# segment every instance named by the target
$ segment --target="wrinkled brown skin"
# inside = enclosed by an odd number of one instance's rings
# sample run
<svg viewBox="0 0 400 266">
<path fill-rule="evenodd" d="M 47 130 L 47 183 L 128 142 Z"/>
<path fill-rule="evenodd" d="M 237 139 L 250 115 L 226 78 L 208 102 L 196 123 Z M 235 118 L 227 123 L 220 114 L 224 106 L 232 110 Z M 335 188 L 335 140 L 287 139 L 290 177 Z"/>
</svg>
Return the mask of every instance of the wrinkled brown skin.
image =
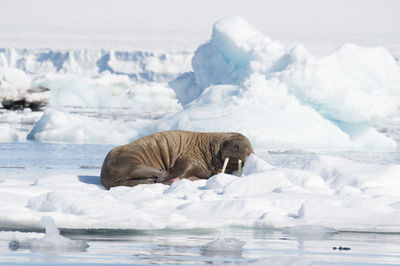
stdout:
<svg viewBox="0 0 400 266">
<path fill-rule="evenodd" d="M 128 144 L 114 148 L 108 154 L 103 163 L 100 176 L 101 182 L 106 189 L 117 186 L 134 186 L 140 184 L 149 184 L 156 183 L 171 184 L 174 180 L 187 178 L 194 181 L 196 178 L 207 179 L 221 171 L 225 158 L 229 157 L 230 159 L 226 169 L 226 173 L 231 173 L 238 169 L 238 158 L 245 162 L 247 158 L 253 151 L 252 147 L 248 139 L 240 133 L 205 133 L 185 131 L 174 131 L 161 132 L 141 138 Z"/>
</svg>

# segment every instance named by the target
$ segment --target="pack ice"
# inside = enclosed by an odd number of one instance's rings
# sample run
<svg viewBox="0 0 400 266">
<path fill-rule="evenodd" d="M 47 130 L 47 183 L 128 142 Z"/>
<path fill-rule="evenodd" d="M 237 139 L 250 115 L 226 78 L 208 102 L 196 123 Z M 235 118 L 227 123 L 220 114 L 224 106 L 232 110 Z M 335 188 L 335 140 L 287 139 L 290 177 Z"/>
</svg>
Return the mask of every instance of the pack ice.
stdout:
<svg viewBox="0 0 400 266">
<path fill-rule="evenodd" d="M 301 44 L 284 45 L 263 35 L 238 16 L 218 21 L 214 26 L 211 40 L 200 46 L 192 59 L 193 71 L 184 74 L 168 84 L 169 91 L 173 88 L 183 110 L 159 119 L 140 119 L 133 121 L 113 121 L 108 124 L 90 117 L 81 120 L 79 116 L 52 109 L 47 110 L 30 134 L 32 139 L 44 141 L 58 140 L 75 142 L 92 140 L 101 141 L 112 135 L 121 142 L 160 130 L 173 128 L 206 131 L 239 131 L 249 137 L 256 150 L 280 148 L 333 149 L 394 149 L 397 143 L 376 130 L 372 125 L 384 117 L 397 114 L 399 103 L 400 68 L 390 54 L 383 48 L 370 48 L 347 44 L 331 55 L 320 58 L 310 55 Z M 141 185 L 134 187 L 115 187 L 108 191 L 97 182 L 84 182 L 86 176 L 66 175 L 41 176 L 35 181 L 7 178 L 2 179 L 0 184 L 0 224 L 10 226 L 40 227 L 39 216 L 50 215 L 61 228 L 175 229 L 192 228 L 215 228 L 229 226 L 240 226 L 270 228 L 290 228 L 300 234 L 320 233 L 328 230 L 383 232 L 400 232 L 400 186 L 398 180 L 400 165 L 383 165 L 350 161 L 346 159 L 318 154 L 300 169 L 276 167 L 252 154 L 245 163 L 242 176 L 219 174 L 207 180 L 191 181 L 181 180 L 169 186 L 161 184 Z"/>
<path fill-rule="evenodd" d="M 393 139 L 377 131 L 374 126 L 385 118 L 398 115 L 400 103 L 400 67 L 388 51 L 382 47 L 363 47 L 352 44 L 345 44 L 335 52 L 324 57 L 317 57 L 310 54 L 302 44 L 296 43 L 285 45 L 262 34 L 241 17 L 230 17 L 214 23 L 211 39 L 202 45 L 196 50 L 192 59 L 192 71 L 182 74 L 161 89 L 154 90 L 149 88 L 133 97 L 129 103 L 135 108 L 147 94 L 151 97 L 162 92 L 163 96 L 145 104 L 149 109 L 141 109 L 151 112 L 164 111 L 161 119 L 123 123 L 124 135 L 115 139 L 113 143 L 123 143 L 129 140 L 161 130 L 176 129 L 202 131 L 238 131 L 249 137 L 255 147 L 268 149 L 285 148 L 321 149 L 326 150 L 395 149 L 397 144 Z M 57 126 L 56 122 L 61 116 L 55 111 L 48 110 L 29 135 L 30 139 L 42 141 L 105 142 L 104 137 L 115 128 L 115 121 L 96 125 L 96 121 L 84 119 L 79 123 L 72 114 L 61 118 L 71 120 L 79 135 L 74 135 L 72 130 Z M 111 101 L 112 97 L 98 90 L 86 96 L 73 90 L 62 89 L 63 96 L 58 95 L 56 99 L 68 99 L 70 93 L 70 97 L 99 100 L 99 106 L 106 105 L 100 102 Z M 179 107 L 171 100 L 176 96 L 179 101 Z M 52 79 L 54 89 L 60 79 Z M 165 115 L 165 110 L 170 110 L 173 114 Z M 53 90 L 54 96 L 61 90 Z M 126 105 L 121 99 L 120 104 Z"/>
<path fill-rule="evenodd" d="M 298 234 L 319 234 L 333 230 L 379 232 L 400 232 L 400 201 L 398 176 L 400 165 L 379 165 L 353 162 L 342 158 L 326 156 L 317 156 L 301 170 L 275 167 L 267 163 L 255 155 L 251 155 L 243 167 L 243 177 L 225 174 L 219 174 L 207 180 L 192 181 L 180 180 L 169 186 L 161 184 L 140 185 L 133 187 L 116 187 L 106 191 L 99 182 L 84 182 L 85 176 L 67 175 L 57 175 L 40 178 L 34 182 L 27 180 L 3 179 L 0 188 L 0 192 L 3 196 L 0 202 L 1 225 L 35 228 L 40 226 L 39 216 L 51 216 L 61 228 L 157 229 L 218 228 L 228 226 L 237 226 L 286 229 L 291 228 Z"/>
</svg>

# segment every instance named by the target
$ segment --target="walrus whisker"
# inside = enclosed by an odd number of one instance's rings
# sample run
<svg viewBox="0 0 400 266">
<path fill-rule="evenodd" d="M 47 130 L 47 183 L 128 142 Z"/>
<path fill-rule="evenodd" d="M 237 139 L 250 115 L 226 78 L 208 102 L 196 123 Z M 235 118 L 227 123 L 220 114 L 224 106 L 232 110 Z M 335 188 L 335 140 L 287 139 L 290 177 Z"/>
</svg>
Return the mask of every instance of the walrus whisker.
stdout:
<svg viewBox="0 0 400 266">
<path fill-rule="evenodd" d="M 229 161 L 229 157 L 227 157 L 224 162 L 223 168 L 222 169 L 222 173 L 225 173 L 226 168 Z"/>
<path fill-rule="evenodd" d="M 240 177 L 242 174 L 242 160 L 240 159 L 238 159 L 238 176 Z"/>
</svg>

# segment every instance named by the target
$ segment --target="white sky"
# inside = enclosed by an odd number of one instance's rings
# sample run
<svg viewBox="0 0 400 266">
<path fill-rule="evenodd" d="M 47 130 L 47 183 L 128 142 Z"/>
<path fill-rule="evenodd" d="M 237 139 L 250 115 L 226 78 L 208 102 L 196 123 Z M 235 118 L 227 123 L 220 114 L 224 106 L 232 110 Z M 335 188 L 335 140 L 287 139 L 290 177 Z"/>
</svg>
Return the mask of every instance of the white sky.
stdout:
<svg viewBox="0 0 400 266">
<path fill-rule="evenodd" d="M 275 0 L 198 0 L 46 0 L 0 0 L 0 47 L 9 46 L 43 46 L 47 44 L 51 46 L 106 46 L 114 46 L 123 48 L 130 46 L 146 46 L 158 41 L 165 45 L 195 46 L 209 37 L 213 23 L 217 20 L 232 15 L 241 15 L 257 28 L 272 37 L 289 41 L 296 41 L 322 43 L 326 40 L 340 42 L 358 35 L 358 40 L 362 43 L 369 39 L 372 45 L 379 44 L 379 38 L 383 38 L 386 45 L 392 45 L 400 40 L 400 0 Z"/>
</svg>

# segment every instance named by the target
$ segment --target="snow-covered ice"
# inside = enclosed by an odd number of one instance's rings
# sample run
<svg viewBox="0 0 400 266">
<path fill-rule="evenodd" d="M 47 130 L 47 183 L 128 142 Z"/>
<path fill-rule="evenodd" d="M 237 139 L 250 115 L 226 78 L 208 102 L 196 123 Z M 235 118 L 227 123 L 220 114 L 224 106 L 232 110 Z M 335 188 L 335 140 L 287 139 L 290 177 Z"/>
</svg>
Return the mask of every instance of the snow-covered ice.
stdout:
<svg viewBox="0 0 400 266">
<path fill-rule="evenodd" d="M 395 150 L 397 146 L 396 140 L 378 131 L 375 126 L 381 121 L 399 114 L 400 98 L 400 66 L 384 47 L 364 47 L 347 43 L 330 55 L 320 57 L 311 55 L 301 43 L 284 44 L 261 33 L 241 17 L 230 17 L 214 23 L 211 39 L 196 50 L 192 59 L 192 71 L 182 68 L 173 73 L 178 77 L 168 83 L 154 82 L 144 84 L 112 72 L 103 72 L 89 78 L 66 75 L 49 75 L 32 83 L 51 88 L 50 106 L 74 105 L 96 107 L 121 107 L 132 108 L 133 112 L 146 112 L 159 115 L 159 119 L 150 119 L 145 127 L 143 121 L 133 122 L 128 126 L 122 121 L 113 121 L 126 128 L 123 132 L 132 139 L 162 130 L 175 129 L 202 131 L 236 131 L 245 134 L 256 147 L 268 149 L 360 150 Z M 91 140 L 104 141 L 96 135 L 71 136 L 61 127 L 56 138 L 46 130 L 57 131 L 57 127 L 45 126 L 53 114 L 48 110 L 29 135 L 31 139 L 42 141 L 63 141 L 83 143 Z M 107 126 L 92 132 L 104 136 L 110 135 L 113 129 Z M 83 130 L 90 132 L 91 122 L 85 121 Z M 124 143 L 127 138 L 121 138 L 115 143 Z M 70 116 L 72 125 L 75 117 Z"/>
<path fill-rule="evenodd" d="M 143 51 L 123 51 L 96 49 L 52 49 L 44 48 L 30 49 L 2 48 L 0 51 L 0 68 L 9 72 L 3 79 L 8 80 L 8 82 L 19 82 L 12 77 L 24 75 L 14 69 L 18 69 L 35 78 L 39 77 L 43 77 L 50 73 L 71 74 L 84 77 L 91 76 L 107 71 L 115 74 L 126 75 L 130 76 L 133 80 L 142 81 L 168 81 L 183 72 L 190 70 L 190 61 L 192 56 L 192 52 L 182 51 L 168 51 L 170 52 L 156 51 L 149 52 Z M 23 84 L 27 85 L 27 78 L 23 76 Z M 18 84 L 22 84 L 21 80 Z"/>
<path fill-rule="evenodd" d="M 331 230 L 379 232 L 400 232 L 400 201 L 398 181 L 399 165 L 383 165 L 355 162 L 342 158 L 322 155 L 317 156 L 301 169 L 297 169 L 272 166 L 255 155 L 251 155 L 244 166 L 242 177 L 225 174 L 219 174 L 207 180 L 192 181 L 180 180 L 169 186 L 161 184 L 141 185 L 133 187 L 115 187 L 108 191 L 102 187 L 99 180 L 87 182 L 85 176 L 62 174 L 47 176 L 33 181 L 2 178 L 0 192 L 3 196 L 0 201 L 1 224 L 11 226 L 40 227 L 40 216 L 51 216 L 59 227 L 85 229 L 92 228 L 125 229 L 156 229 L 219 228 L 229 226 L 239 226 L 263 228 L 305 228 L 309 235 L 314 229 L 318 232 Z"/>
<path fill-rule="evenodd" d="M 214 23 L 210 41 L 201 45 L 194 53 L 159 54 L 127 52 L 83 51 L 56 52 L 52 51 L 12 50 L 2 51 L 2 67 L 12 74 L 1 76 L 1 82 L 16 92 L 24 90 L 28 83 L 33 87 L 48 87 L 50 91 L 50 105 L 41 113 L 4 111 L 0 117 L 1 141 L 22 141 L 26 135 L 29 140 L 44 142 L 79 143 L 107 143 L 120 144 L 160 130 L 177 129 L 204 131 L 238 131 L 248 136 L 256 151 L 295 149 L 310 150 L 385 150 L 396 151 L 399 134 L 379 123 L 398 117 L 400 102 L 400 66 L 384 47 L 364 47 L 347 43 L 328 56 L 313 56 L 301 43 L 284 44 L 261 33 L 241 17 L 231 17 Z M 220 174 L 206 180 L 193 181 L 181 180 L 168 186 L 162 184 L 142 185 L 134 187 L 116 187 L 108 191 L 103 188 L 96 176 L 85 182 L 86 176 L 65 173 L 37 176 L 35 181 L 0 175 L 0 225 L 40 228 L 40 216 L 49 215 L 61 228 L 156 229 L 215 228 L 233 226 L 292 229 L 302 233 L 310 231 L 335 231 L 400 232 L 400 201 L 398 179 L 399 165 L 360 162 L 318 154 L 300 168 L 290 168 L 272 165 L 253 154 L 244 165 L 243 176 Z M 30 132 L 18 130 L 24 120 L 33 127 Z M 22 77 L 21 83 L 14 81 L 12 77 Z"/>
<path fill-rule="evenodd" d="M 7 99 L 20 99 L 24 95 L 25 95 L 27 91 L 31 86 L 32 81 L 30 77 L 23 71 L 19 69 L 11 67 L 12 68 L 7 68 L 3 69 L 0 73 L 0 100 Z"/>
<path fill-rule="evenodd" d="M 65 264 L 110 263 L 222 263 L 258 265 L 367 264 L 397 264 L 399 259 L 398 247 L 400 228 L 399 164 L 400 118 L 400 55 L 398 3 L 394 0 L 367 1 L 289 1 L 179 1 L 117 1 L 97 0 L 84 1 L 14 0 L 2 4 L 0 13 L 0 108 L 11 100 L 48 103 L 47 108 L 35 113 L 35 104 L 21 111 L 0 110 L 0 230 L 3 264 L 61 263 Z M 219 174 L 207 180 L 193 181 L 181 180 L 169 186 L 158 184 L 104 189 L 99 181 L 102 159 L 112 147 L 158 131 L 169 129 L 208 131 L 238 131 L 249 137 L 256 151 L 245 164 L 242 176 Z M 55 223 L 61 232 L 90 242 L 90 249 L 84 243 L 61 237 Z M 350 247 L 351 251 L 331 250 L 339 246 Z M 236 16 L 220 19 L 230 14 L 242 14 L 246 19 Z M 46 234 L 38 232 L 46 226 Z"/>
<path fill-rule="evenodd" d="M 243 132 L 258 146 L 273 148 L 282 148 L 363 149 L 396 148 L 396 142 L 377 132 L 373 127 L 375 122 L 385 117 L 398 114 L 400 77 L 400 66 L 384 47 L 368 48 L 347 44 L 329 56 L 320 58 L 310 55 L 304 46 L 296 43 L 286 46 L 260 33 L 240 17 L 231 17 L 215 23 L 211 40 L 198 48 L 192 60 L 193 75 L 184 74 L 188 77 L 181 81 L 191 85 L 190 89 L 196 91 L 199 96 L 191 102 L 180 95 L 181 89 L 178 85 L 177 97 L 182 102 L 190 102 L 184 106 L 184 110 L 166 120 L 175 128 L 197 130 L 219 131 L 223 130 Z M 192 82 L 188 83 L 187 78 L 192 78 Z"/>
</svg>

